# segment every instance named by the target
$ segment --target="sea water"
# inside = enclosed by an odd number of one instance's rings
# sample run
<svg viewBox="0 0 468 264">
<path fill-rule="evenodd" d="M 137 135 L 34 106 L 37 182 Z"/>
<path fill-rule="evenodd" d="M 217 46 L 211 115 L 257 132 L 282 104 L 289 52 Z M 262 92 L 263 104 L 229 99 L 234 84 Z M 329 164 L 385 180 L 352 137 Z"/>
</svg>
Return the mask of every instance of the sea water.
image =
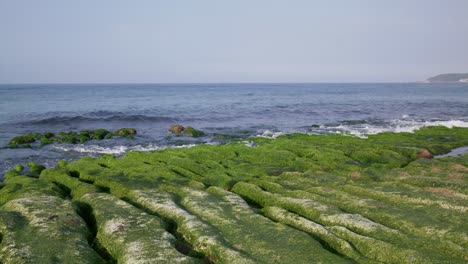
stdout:
<svg viewBox="0 0 468 264">
<path fill-rule="evenodd" d="M 138 134 L 134 139 L 116 138 L 73 145 L 56 143 L 42 147 L 10 149 L 0 149 L 0 175 L 17 163 L 25 164 L 30 161 L 39 162 L 51 167 L 60 159 L 75 160 L 84 156 L 97 156 L 103 153 L 121 155 L 131 150 L 148 151 L 172 147 L 189 147 L 199 144 L 223 144 L 232 140 L 241 141 L 250 136 L 275 137 L 282 134 L 294 132 L 309 133 L 345 133 L 363 137 L 367 135 L 386 131 L 395 132 L 411 132 L 420 127 L 434 125 L 468 127 L 468 84 L 431 84 L 409 83 L 367 84 L 326 84 L 44 84 L 0 85 L 0 146 L 5 146 L 12 137 L 26 133 L 70 131 L 102 128 L 113 130 L 123 127 L 137 128 Z M 172 137 L 166 129 L 173 124 L 190 125 L 205 132 L 207 136 L 199 138 Z"/>
</svg>

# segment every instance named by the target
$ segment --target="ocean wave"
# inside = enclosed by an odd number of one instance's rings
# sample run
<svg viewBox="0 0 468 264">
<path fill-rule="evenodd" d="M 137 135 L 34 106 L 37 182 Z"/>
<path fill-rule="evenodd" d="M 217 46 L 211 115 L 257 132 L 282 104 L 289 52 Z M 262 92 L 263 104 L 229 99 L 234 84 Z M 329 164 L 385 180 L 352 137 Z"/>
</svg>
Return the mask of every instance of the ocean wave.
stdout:
<svg viewBox="0 0 468 264">
<path fill-rule="evenodd" d="M 265 131 L 260 134 L 256 135 L 256 137 L 271 138 L 275 139 L 276 138 L 280 136 L 286 134 L 283 132 L 275 132 L 268 130 Z"/>
<path fill-rule="evenodd" d="M 365 138 L 367 135 L 376 134 L 384 132 L 402 133 L 405 132 L 411 133 L 419 129 L 424 127 L 435 126 L 444 126 L 450 128 L 457 127 L 461 127 L 468 128 L 468 121 L 463 120 L 429 121 L 421 121 L 399 120 L 394 120 L 385 124 L 373 125 L 375 124 L 363 124 L 353 125 L 341 124 L 337 126 L 332 126 L 320 127 L 321 130 L 325 129 L 327 132 L 342 133 L 351 134 L 356 136 Z"/>
<path fill-rule="evenodd" d="M 52 125 L 75 124 L 79 123 L 100 122 L 124 122 L 128 123 L 143 122 L 178 122 L 177 118 L 168 117 L 162 116 L 134 115 L 112 115 L 110 116 L 102 114 L 96 113 L 96 115 L 84 116 L 56 116 L 48 118 L 36 120 L 20 122 L 19 125 L 31 125 L 38 126 L 45 125 L 49 126 Z"/>
<path fill-rule="evenodd" d="M 175 146 L 164 146 L 152 145 L 152 144 L 144 146 L 143 145 L 127 146 L 121 146 L 123 145 L 107 147 L 96 145 L 90 145 L 79 144 L 75 145 L 54 145 L 53 148 L 61 151 L 70 152 L 70 151 L 75 152 L 90 154 L 107 154 L 120 155 L 125 153 L 129 151 L 137 151 L 146 152 L 166 149 L 169 148 L 190 148 L 195 146 L 198 144 L 190 144 Z"/>
</svg>

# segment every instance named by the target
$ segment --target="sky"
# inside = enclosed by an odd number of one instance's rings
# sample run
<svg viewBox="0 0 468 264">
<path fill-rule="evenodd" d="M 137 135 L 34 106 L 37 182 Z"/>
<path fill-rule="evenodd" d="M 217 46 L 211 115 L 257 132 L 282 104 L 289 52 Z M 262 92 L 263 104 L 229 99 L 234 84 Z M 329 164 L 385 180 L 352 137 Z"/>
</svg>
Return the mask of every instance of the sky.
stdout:
<svg viewBox="0 0 468 264">
<path fill-rule="evenodd" d="M 137 83 L 280 82 L 407 82 L 422 80 L 439 73 L 456 72 L 468 72 L 468 0 L 244 0 L 165 0 L 98 0 L 65 1 L 61 0 L 0 0 L 0 83 Z"/>
</svg>

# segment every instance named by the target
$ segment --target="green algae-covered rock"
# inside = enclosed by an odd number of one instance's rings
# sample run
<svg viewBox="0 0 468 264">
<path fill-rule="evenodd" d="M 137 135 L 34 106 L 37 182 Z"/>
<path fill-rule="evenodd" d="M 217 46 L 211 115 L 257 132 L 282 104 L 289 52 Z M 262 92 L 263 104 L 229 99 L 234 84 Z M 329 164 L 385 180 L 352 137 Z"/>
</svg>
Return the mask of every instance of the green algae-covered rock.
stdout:
<svg viewBox="0 0 468 264">
<path fill-rule="evenodd" d="M 54 142 L 63 143 L 73 144 L 82 143 L 93 139 L 97 140 L 110 139 L 115 135 L 113 133 L 105 129 L 97 129 L 95 130 L 85 130 L 78 132 L 73 131 L 65 132 L 59 132 L 55 134 L 51 132 L 46 132 L 43 134 L 38 133 L 32 134 L 27 134 L 15 137 L 10 140 L 8 144 L 8 148 L 27 147 L 31 147 L 30 144 L 36 142 L 36 140 L 40 140 L 42 146 L 54 143 Z M 116 135 L 123 137 L 130 137 L 136 135 L 136 130 L 132 128 L 121 128 L 116 131 Z"/>
<path fill-rule="evenodd" d="M 44 135 L 45 138 L 50 139 L 54 137 L 56 135 L 54 133 L 50 132 L 45 132 Z"/>
<path fill-rule="evenodd" d="M 68 191 L 70 196 L 75 199 L 78 199 L 85 194 L 90 193 L 96 193 L 101 190 L 97 187 L 95 185 L 80 181 L 79 178 L 71 177 L 67 171 L 59 168 L 54 169 L 48 169 L 44 170 L 41 174 L 41 180 L 51 182 L 55 184 Z"/>
<path fill-rule="evenodd" d="M 43 169 L 44 171 L 45 167 L 44 165 L 38 164 L 34 162 L 30 162 L 28 163 L 29 171 L 30 175 L 35 176 L 39 176 Z"/>
<path fill-rule="evenodd" d="M 229 246 L 228 242 L 223 237 L 219 231 L 196 216 L 188 212 L 175 203 L 174 196 L 166 192 L 156 191 L 137 191 L 129 193 L 131 199 L 145 208 L 153 212 L 166 218 L 172 219 L 177 225 L 177 230 L 187 241 L 193 245 L 194 249 L 206 255 L 211 260 L 215 260 L 221 263 L 230 263 L 239 264 L 256 263 L 253 259 L 245 255 L 240 249 Z"/>
<path fill-rule="evenodd" d="M 36 140 L 36 139 L 35 135 L 31 134 L 24 134 L 26 135 L 18 136 L 17 136 L 13 138 L 9 141 L 9 145 L 18 145 L 34 143 Z"/>
<path fill-rule="evenodd" d="M 295 134 L 280 136 L 275 139 L 251 138 L 255 148 L 236 142 L 218 146 L 204 145 L 186 149 L 167 149 L 148 153 L 130 152 L 119 158 L 107 155 L 99 158 L 87 157 L 74 162 L 59 162 L 56 168 L 41 169 L 39 179 L 21 174 L 21 168 L 7 172 L 4 183 L 0 187 L 0 205 L 9 203 L 14 200 L 45 195 L 72 199 L 81 216 L 88 224 L 95 249 L 108 261 L 133 262 L 158 259 L 172 264 L 177 261 L 223 263 L 466 263 L 468 243 L 467 203 L 468 199 L 468 154 L 457 157 L 417 159 L 422 148 L 434 155 L 444 154 L 455 148 L 468 145 L 468 128 L 429 127 L 410 133 L 383 133 L 362 138 L 346 135 L 317 135 Z M 92 139 L 94 130 L 79 135 Z M 5 224 L 0 229 L 1 236 L 5 237 Z M 156 241 L 157 246 L 148 247 L 149 241 Z M 23 234 L 34 233 L 26 228 Z"/>
<path fill-rule="evenodd" d="M 88 232 L 85 222 L 75 213 L 70 202 L 53 196 L 42 195 L 21 198 L 9 201 L 0 208 L 0 231 L 2 239 L 0 245 L 0 259 L 5 263 L 103 263 L 102 259 L 89 245 L 87 239 Z"/>
<path fill-rule="evenodd" d="M 137 133 L 136 129 L 132 128 L 123 128 L 116 130 L 115 133 L 117 136 L 126 137 L 133 136 L 137 134 Z"/>
<path fill-rule="evenodd" d="M 17 173 L 21 173 L 24 169 L 24 167 L 20 164 L 16 164 L 14 167 L 14 171 L 19 172 Z"/>
<path fill-rule="evenodd" d="M 49 182 L 44 181 L 17 173 L 16 171 L 10 171 L 5 174 L 4 187 L 0 189 L 0 205 L 1 205 L 11 200 L 36 195 L 40 195 L 47 194 L 53 196 L 63 196 L 62 190 L 55 185 Z"/>
<path fill-rule="evenodd" d="M 205 133 L 203 131 L 194 129 L 193 127 L 189 126 L 188 126 L 183 130 L 185 131 L 183 131 L 185 135 L 192 137 L 199 137 L 204 135 Z"/>
<path fill-rule="evenodd" d="M 324 241 L 327 245 L 335 250 L 341 254 L 347 256 L 356 261 L 360 263 L 373 263 L 370 259 L 365 258 L 360 252 L 355 249 L 351 243 L 335 234 L 327 228 L 321 225 L 292 213 L 288 212 L 288 211 L 278 207 L 266 207 L 262 210 L 265 214 L 265 215 L 274 220 L 291 226 L 299 229 L 311 234 L 317 237 L 322 241 Z"/>
<path fill-rule="evenodd" d="M 104 247 L 113 258 L 119 263 L 202 263 L 202 260 L 184 255 L 176 250 L 175 246 L 176 238 L 164 229 L 164 224 L 159 217 L 150 215 L 111 195 L 100 193 L 82 195 L 79 201 L 84 204 L 90 207 L 92 216 L 97 226 L 97 239 L 100 245 Z"/>
<path fill-rule="evenodd" d="M 44 137 L 42 137 L 40 138 L 41 146 L 42 146 L 46 145 L 51 144 L 53 143 L 53 139 L 48 138 Z"/>
<path fill-rule="evenodd" d="M 92 139 L 96 139 L 101 140 L 105 138 L 110 134 L 111 134 L 111 132 L 105 129 L 97 129 L 92 132 Z"/>
</svg>

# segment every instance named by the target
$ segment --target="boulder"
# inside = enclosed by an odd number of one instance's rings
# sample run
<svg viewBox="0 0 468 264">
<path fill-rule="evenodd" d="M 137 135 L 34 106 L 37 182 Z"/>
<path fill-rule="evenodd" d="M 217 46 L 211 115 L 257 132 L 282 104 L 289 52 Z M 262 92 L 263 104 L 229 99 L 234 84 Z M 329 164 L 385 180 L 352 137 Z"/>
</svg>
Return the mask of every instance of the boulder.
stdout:
<svg viewBox="0 0 468 264">
<path fill-rule="evenodd" d="M 15 137 L 10 140 L 9 145 L 13 145 L 26 144 L 32 143 L 36 141 L 35 136 L 32 134 L 26 134 L 24 135 Z"/>
<path fill-rule="evenodd" d="M 181 125 L 177 125 L 177 124 L 175 125 L 171 125 L 168 130 L 169 131 L 174 134 L 181 134 L 186 129 Z"/>
<path fill-rule="evenodd" d="M 199 137 L 204 135 L 204 132 L 200 130 L 194 129 L 193 127 L 189 126 L 187 126 L 184 130 L 184 134 L 191 137 Z"/>
<path fill-rule="evenodd" d="M 124 137 L 133 136 L 137 134 L 137 133 L 136 129 L 132 128 L 121 128 L 117 130 L 116 129 L 115 134 L 118 136 Z"/>
<path fill-rule="evenodd" d="M 432 159 L 433 157 L 433 155 L 426 149 L 420 149 L 417 154 L 417 159 Z"/>
</svg>

